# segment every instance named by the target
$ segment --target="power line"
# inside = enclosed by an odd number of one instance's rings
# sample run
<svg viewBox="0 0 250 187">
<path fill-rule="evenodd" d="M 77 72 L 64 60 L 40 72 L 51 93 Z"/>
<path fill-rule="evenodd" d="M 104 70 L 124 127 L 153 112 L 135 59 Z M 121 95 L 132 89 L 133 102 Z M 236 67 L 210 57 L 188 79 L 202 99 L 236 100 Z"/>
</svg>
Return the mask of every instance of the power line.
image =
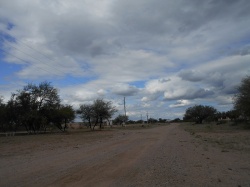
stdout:
<svg viewBox="0 0 250 187">
<path fill-rule="evenodd" d="M 49 60 L 50 61 L 56 63 L 58 63 L 56 61 L 44 54 L 34 48 L 29 46 L 26 44 L 22 42 L 18 39 L 15 39 L 20 43 L 18 44 L 22 44 L 21 45 L 33 50 L 34 51 L 38 53 Z M 65 67 L 60 64 L 57 64 L 57 66 L 60 66 L 64 68 Z M 57 70 L 63 73 L 67 74 L 68 73 L 63 71 Z"/>
<path fill-rule="evenodd" d="M 27 61 L 9 52 L 2 49 L 0 49 L 1 50 L 6 53 L 7 53 L 12 56 L 26 63 L 27 64 L 29 64 Z M 42 70 L 47 72 L 48 73 L 52 73 L 38 66 L 37 67 Z M 35 66 L 37 65 L 36 63 Z"/>
<path fill-rule="evenodd" d="M 30 63 L 26 61 L 28 60 L 25 60 L 7 51 L 2 49 L 0 49 L 2 51 L 9 54 L 10 55 L 20 60 L 21 61 L 22 61 L 27 64 L 28 64 Z M 35 66 L 43 71 L 48 72 L 46 73 L 53 74 L 54 73 L 55 75 L 55 72 L 49 71 L 45 69 L 38 66 L 38 64 L 34 64 Z M 76 83 L 72 83 L 71 81 L 67 80 L 66 81 L 70 82 L 74 85 L 76 85 Z"/>
<path fill-rule="evenodd" d="M 9 45 L 18 51 L 19 51 L 24 54 L 36 60 L 37 61 L 41 62 L 41 63 L 50 67 L 57 71 L 57 72 L 65 74 L 69 74 L 67 72 L 59 70 L 60 69 L 56 69 L 56 67 L 47 63 L 46 63 L 39 59 L 21 50 L 14 46 L 8 42 Z M 77 82 L 81 83 L 79 80 L 74 78 Z M 64 67 L 62 66 L 58 64 L 58 66 Z"/>
<path fill-rule="evenodd" d="M 19 51 L 24 54 L 36 60 L 37 61 L 38 61 L 45 65 L 49 66 L 58 72 L 62 73 L 63 75 L 66 74 L 70 74 L 70 73 L 63 71 L 62 71 L 58 69 L 54 66 L 50 64 L 46 63 L 43 61 L 23 51 L 11 44 L 12 43 L 8 41 L 8 42 L 5 43 L 7 44 L 18 51 Z M 38 53 L 46 58 L 52 62 L 56 63 L 58 63 L 47 56 L 41 53 L 37 50 L 31 47 L 17 39 L 14 39 L 17 41 L 22 45 L 29 48 L 30 49 L 31 49 L 37 53 Z M 75 80 L 75 82 L 77 82 L 81 84 L 83 83 L 79 80 L 73 77 L 71 78 Z M 22 59 L 19 57 L 15 56 L 18 59 L 23 61 L 27 63 L 27 61 L 23 59 Z M 62 64 L 57 64 L 57 66 L 59 66 L 63 68 L 66 68 L 61 65 Z M 13 57 L 14 55 L 9 52 L 5 51 L 4 52 L 12 55 Z M 55 74 L 54 70 L 52 74 Z M 77 83 L 72 83 L 75 84 Z"/>
</svg>

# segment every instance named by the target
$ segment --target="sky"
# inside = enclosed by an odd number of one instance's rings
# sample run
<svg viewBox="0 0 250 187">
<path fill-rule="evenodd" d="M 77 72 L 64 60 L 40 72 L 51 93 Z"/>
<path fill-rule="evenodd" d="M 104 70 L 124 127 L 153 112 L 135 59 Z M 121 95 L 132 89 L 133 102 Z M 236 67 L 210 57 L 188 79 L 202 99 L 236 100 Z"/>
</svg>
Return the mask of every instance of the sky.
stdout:
<svg viewBox="0 0 250 187">
<path fill-rule="evenodd" d="M 0 0 L 0 95 L 4 97 L 5 101 L 9 100 L 11 93 L 30 83 L 38 84 L 44 81 L 48 81 L 59 90 L 62 103 L 72 105 L 76 109 L 82 104 L 87 104 L 98 98 L 110 101 L 118 108 L 117 114 L 124 114 L 123 107 L 123 99 L 126 98 L 127 115 L 133 120 L 146 119 L 146 113 L 150 117 L 168 119 L 182 118 L 187 108 L 199 104 L 212 106 L 221 111 L 227 111 L 233 109 L 233 98 L 242 79 L 250 73 L 250 0 L 244 0 L 119 0 Z"/>
</svg>

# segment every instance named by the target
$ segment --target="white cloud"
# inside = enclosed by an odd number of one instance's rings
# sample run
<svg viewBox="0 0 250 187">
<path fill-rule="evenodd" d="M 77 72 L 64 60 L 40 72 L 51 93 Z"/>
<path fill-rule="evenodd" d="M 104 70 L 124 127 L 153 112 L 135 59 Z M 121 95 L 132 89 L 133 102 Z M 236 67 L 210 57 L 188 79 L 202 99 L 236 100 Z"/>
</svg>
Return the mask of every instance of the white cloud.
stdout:
<svg viewBox="0 0 250 187">
<path fill-rule="evenodd" d="M 140 90 L 134 86 L 122 83 L 123 84 L 118 84 L 114 85 L 113 89 L 112 87 L 112 92 L 115 94 L 123 96 L 131 96 L 135 94 Z"/>
<path fill-rule="evenodd" d="M 241 79 L 250 72 L 249 60 L 250 4 L 248 0 L 232 1 L 202 1 L 192 0 L 188 2 L 184 0 L 179 1 L 129 0 L 115 1 L 111 0 L 99 1 L 77 0 L 72 3 L 66 0 L 54 1 L 33 1 L 29 0 L 19 1 L 12 1 L 2 0 L 0 8 L 0 34 L 4 40 L 0 40 L 1 48 L 6 52 L 0 57 L 3 68 L 11 79 L 2 78 L 3 82 L 1 96 L 14 91 L 26 82 L 36 82 L 48 80 L 58 86 L 64 101 L 75 106 L 83 102 L 90 102 L 97 97 L 102 97 L 113 100 L 122 111 L 118 101 L 125 95 L 129 102 L 128 106 L 129 112 L 132 116 L 137 116 L 146 109 L 153 115 L 160 117 L 167 115 L 165 111 L 171 108 L 173 117 L 181 115 L 188 104 L 200 102 L 205 104 L 211 102 L 217 107 L 231 108 L 230 99 L 235 92 L 235 86 L 239 84 Z M 8 69 L 6 63 L 13 65 L 13 70 Z M 140 86 L 135 82 L 144 82 Z M 18 87 L 12 86 L 17 82 Z"/>
<path fill-rule="evenodd" d="M 97 92 L 97 94 L 101 96 L 105 96 L 105 95 L 107 92 L 103 89 L 99 89 Z"/>
<path fill-rule="evenodd" d="M 169 106 L 170 108 L 181 107 L 188 106 L 192 104 L 193 103 L 188 100 L 177 100 L 176 103 L 172 104 Z"/>
<path fill-rule="evenodd" d="M 168 60 L 167 56 L 158 55 L 152 52 L 143 50 L 133 50 L 133 51 L 122 50 L 118 53 L 110 56 L 108 55 L 104 55 L 97 57 L 92 61 L 94 66 L 94 70 L 98 75 L 107 80 L 113 81 L 114 80 L 118 80 L 122 82 L 130 82 L 142 80 L 147 79 L 151 77 L 162 75 L 164 74 L 166 69 L 174 66 L 174 64 Z"/>
</svg>

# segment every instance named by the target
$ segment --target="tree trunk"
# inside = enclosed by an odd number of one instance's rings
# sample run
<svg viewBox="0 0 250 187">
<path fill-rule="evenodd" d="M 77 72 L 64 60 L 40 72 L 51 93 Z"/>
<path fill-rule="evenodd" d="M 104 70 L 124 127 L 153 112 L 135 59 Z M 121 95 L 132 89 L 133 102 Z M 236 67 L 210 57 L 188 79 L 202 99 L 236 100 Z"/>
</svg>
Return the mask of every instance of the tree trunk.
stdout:
<svg viewBox="0 0 250 187">
<path fill-rule="evenodd" d="M 94 129 L 98 122 L 98 118 L 97 118 L 95 123 L 93 127 L 93 132 L 94 130 Z"/>
<path fill-rule="evenodd" d="M 102 125 L 103 121 L 101 116 L 100 121 L 100 131 L 102 129 Z"/>
<path fill-rule="evenodd" d="M 89 118 L 88 120 L 90 129 L 92 129 L 91 119 Z"/>
<path fill-rule="evenodd" d="M 63 131 L 65 132 L 67 127 L 67 120 L 65 118 L 64 123 L 64 127 Z"/>
</svg>

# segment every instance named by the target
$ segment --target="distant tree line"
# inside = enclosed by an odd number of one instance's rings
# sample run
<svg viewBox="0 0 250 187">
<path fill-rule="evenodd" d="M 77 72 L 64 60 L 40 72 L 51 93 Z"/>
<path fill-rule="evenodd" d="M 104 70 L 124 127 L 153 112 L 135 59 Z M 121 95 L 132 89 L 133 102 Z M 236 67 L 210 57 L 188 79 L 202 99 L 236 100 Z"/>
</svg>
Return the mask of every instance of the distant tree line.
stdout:
<svg viewBox="0 0 250 187">
<path fill-rule="evenodd" d="M 148 123 L 152 124 L 159 123 L 166 123 L 171 121 L 168 119 L 163 119 L 161 118 L 157 119 L 153 118 L 149 118 L 148 121 L 140 120 L 132 120 L 128 118 L 130 117 L 123 115 L 118 115 L 113 121 L 114 124 L 117 125 L 121 125 L 126 123 L 127 124 L 139 124 Z"/>
<path fill-rule="evenodd" d="M 216 121 L 219 119 L 227 119 L 234 120 L 234 121 L 239 119 L 247 121 L 250 119 L 250 76 L 246 76 L 248 77 L 243 78 L 240 85 L 237 89 L 238 93 L 234 95 L 234 107 L 232 110 L 225 112 L 218 112 L 215 108 L 211 106 L 197 105 L 188 108 L 185 113 L 183 119 L 185 121 L 193 121 L 200 124 L 203 123 L 204 120 L 209 121 Z"/>
</svg>

